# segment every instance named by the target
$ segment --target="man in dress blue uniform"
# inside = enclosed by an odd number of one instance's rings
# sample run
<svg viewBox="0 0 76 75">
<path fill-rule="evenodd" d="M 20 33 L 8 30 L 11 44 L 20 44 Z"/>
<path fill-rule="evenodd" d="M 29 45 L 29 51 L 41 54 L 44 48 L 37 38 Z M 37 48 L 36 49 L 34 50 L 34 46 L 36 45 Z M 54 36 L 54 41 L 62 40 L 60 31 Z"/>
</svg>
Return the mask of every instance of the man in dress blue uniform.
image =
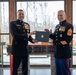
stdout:
<svg viewBox="0 0 76 75">
<path fill-rule="evenodd" d="M 58 13 L 58 17 L 59 23 L 55 28 L 55 29 L 54 33 L 50 32 L 51 33 L 49 37 L 52 39 L 53 39 L 53 43 L 54 43 L 56 47 L 55 54 L 55 61 L 56 71 L 56 75 L 71 75 L 69 64 L 69 59 L 71 58 L 72 54 L 71 47 L 70 49 L 70 44 L 72 40 L 73 36 L 73 28 L 72 24 L 71 24 L 66 21 L 66 15 L 64 11 L 63 10 L 59 10 Z M 45 31 L 48 31 L 48 29 L 45 29 Z"/>
<path fill-rule="evenodd" d="M 33 32 L 35 31 L 31 32 L 30 33 L 30 28 L 29 24 L 23 21 L 24 17 L 24 12 L 21 8 L 20 11 L 19 9 L 17 15 L 18 19 L 15 21 L 10 22 L 10 31 L 12 35 L 13 39 L 12 40 L 12 48 L 11 55 L 12 53 L 11 58 L 11 62 L 10 67 L 11 65 L 10 69 L 11 67 L 11 73 L 10 71 L 11 75 L 18 75 L 17 72 L 19 66 L 22 61 L 22 75 L 27 75 L 28 71 L 28 41 L 32 42 L 33 43 L 37 41 L 35 40 L 30 36 L 35 33 Z"/>
</svg>

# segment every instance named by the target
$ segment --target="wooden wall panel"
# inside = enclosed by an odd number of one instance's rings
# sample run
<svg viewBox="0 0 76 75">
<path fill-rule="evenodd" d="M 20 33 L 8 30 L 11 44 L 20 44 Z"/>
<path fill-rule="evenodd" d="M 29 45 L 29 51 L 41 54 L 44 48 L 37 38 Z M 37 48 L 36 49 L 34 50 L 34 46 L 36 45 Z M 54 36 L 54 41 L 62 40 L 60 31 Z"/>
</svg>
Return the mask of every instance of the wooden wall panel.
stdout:
<svg viewBox="0 0 76 75">
<path fill-rule="evenodd" d="M 65 9 L 67 17 L 67 21 L 70 23 L 72 23 L 72 0 L 65 0 Z"/>
<path fill-rule="evenodd" d="M 9 7 L 10 11 L 10 22 L 16 19 L 16 14 L 15 12 L 16 10 L 15 11 L 16 7 L 15 4 L 16 6 L 15 0 L 10 0 L 9 5 L 10 3 L 10 9 Z M 10 43 L 12 43 L 12 37 L 10 33 Z"/>
<path fill-rule="evenodd" d="M 65 0 L 65 9 L 67 17 L 67 21 L 70 23 L 72 23 L 72 0 Z M 72 67 L 72 62 L 73 64 L 72 60 L 73 62 L 73 58 L 70 58 L 70 67 Z"/>
<path fill-rule="evenodd" d="M 15 11 L 16 7 L 14 6 L 16 5 L 15 0 L 10 0 L 10 21 L 11 21 L 15 20 L 16 16 L 14 15 L 16 14 Z"/>
</svg>

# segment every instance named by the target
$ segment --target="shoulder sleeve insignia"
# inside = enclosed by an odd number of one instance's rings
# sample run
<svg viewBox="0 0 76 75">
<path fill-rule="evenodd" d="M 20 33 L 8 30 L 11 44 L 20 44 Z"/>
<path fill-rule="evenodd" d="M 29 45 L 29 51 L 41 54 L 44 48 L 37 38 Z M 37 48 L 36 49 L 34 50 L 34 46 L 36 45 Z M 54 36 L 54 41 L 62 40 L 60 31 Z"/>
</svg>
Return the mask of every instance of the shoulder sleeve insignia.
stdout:
<svg viewBox="0 0 76 75">
<path fill-rule="evenodd" d="M 68 37 L 69 36 L 72 36 L 72 29 L 70 28 L 67 32 Z"/>
</svg>

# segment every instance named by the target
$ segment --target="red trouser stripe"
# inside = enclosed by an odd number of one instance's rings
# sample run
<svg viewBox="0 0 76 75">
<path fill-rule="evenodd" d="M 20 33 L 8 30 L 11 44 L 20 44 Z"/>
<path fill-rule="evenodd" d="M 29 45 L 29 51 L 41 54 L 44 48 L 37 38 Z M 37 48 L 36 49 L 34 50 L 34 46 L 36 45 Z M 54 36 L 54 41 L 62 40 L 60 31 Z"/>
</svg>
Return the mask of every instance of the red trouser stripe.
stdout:
<svg viewBox="0 0 76 75">
<path fill-rule="evenodd" d="M 68 74 L 69 75 L 70 75 L 69 67 L 68 60 L 67 58 L 66 60 L 66 70 Z"/>
<path fill-rule="evenodd" d="M 13 75 L 13 62 L 14 56 L 12 54 L 10 57 L 10 75 Z"/>
</svg>

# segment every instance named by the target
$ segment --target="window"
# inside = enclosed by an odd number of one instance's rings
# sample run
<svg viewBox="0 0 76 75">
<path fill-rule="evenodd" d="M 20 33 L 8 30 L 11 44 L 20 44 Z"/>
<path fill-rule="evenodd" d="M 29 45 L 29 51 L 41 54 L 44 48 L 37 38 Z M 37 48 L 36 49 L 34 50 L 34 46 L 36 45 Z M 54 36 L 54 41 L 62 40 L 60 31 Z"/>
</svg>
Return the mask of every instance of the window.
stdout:
<svg viewBox="0 0 76 75">
<path fill-rule="evenodd" d="M 76 65 L 76 58 L 75 60 L 76 56 L 76 9 L 75 11 L 76 5 L 76 1 L 74 0 L 73 3 L 73 25 L 74 29 L 73 40 L 73 65 Z"/>
<path fill-rule="evenodd" d="M 9 2 L 5 1 L 4 2 L 0 2 L 0 42 L 5 42 L 7 44 L 3 46 L 3 58 L 4 56 L 3 62 L 8 62 L 9 62 L 9 56 L 7 56 L 7 50 L 6 52 L 7 48 L 6 45 L 9 44 Z M 2 62 L 2 58 L 1 60 L 2 56 L 2 55 L 1 51 L 2 53 L 1 48 L 0 46 L 0 62 Z M 7 60 L 8 60 L 8 61 L 7 61 Z"/>
<path fill-rule="evenodd" d="M 30 28 L 32 32 L 34 30 L 39 31 L 43 31 L 45 28 L 52 29 L 53 32 L 56 25 L 57 23 L 58 25 L 57 15 L 57 11 L 60 10 L 64 10 L 64 1 L 28 1 L 30 2 L 24 1 L 19 1 L 15 4 L 17 4 L 17 11 L 19 9 L 23 9 L 25 13 L 25 16 L 24 21 L 29 23 L 30 24 Z M 47 57 L 47 55 L 44 55 L 44 57 L 45 57 L 47 58 L 42 58 L 42 56 L 40 54 L 38 59 L 38 55 L 37 58 L 35 60 L 34 56 L 36 57 L 35 55 L 32 56 L 33 55 L 29 56 L 33 58 L 30 59 L 31 64 L 50 64 L 50 61 L 47 60 L 51 58 Z M 41 60 L 41 62 L 37 61 L 40 60 Z M 41 56 L 41 58 L 39 57 Z"/>
<path fill-rule="evenodd" d="M 46 28 L 54 30 L 55 26 L 58 22 L 57 17 L 57 11 L 61 9 L 64 10 L 64 1 L 33 1 L 29 2 L 17 2 L 17 11 L 19 9 L 23 9 L 25 13 L 25 17 L 24 21 L 28 22 L 30 25 L 31 31 L 36 30 L 40 31 L 39 30 L 41 31 L 45 29 Z"/>
</svg>

